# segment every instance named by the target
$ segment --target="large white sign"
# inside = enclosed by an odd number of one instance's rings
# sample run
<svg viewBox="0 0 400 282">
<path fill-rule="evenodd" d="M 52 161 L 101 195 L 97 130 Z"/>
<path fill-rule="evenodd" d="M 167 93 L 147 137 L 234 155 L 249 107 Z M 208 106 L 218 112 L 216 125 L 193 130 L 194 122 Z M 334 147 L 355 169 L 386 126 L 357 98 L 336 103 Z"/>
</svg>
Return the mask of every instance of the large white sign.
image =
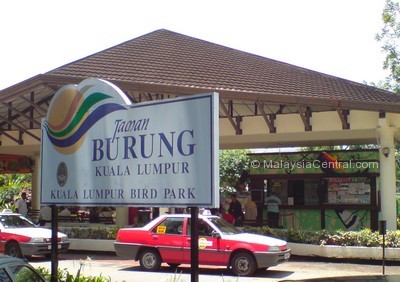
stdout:
<svg viewBox="0 0 400 282">
<path fill-rule="evenodd" d="M 56 93 L 49 106 L 47 117 L 42 123 L 41 186 L 41 203 L 61 205 L 87 205 L 91 206 L 108 205 L 116 206 L 120 205 L 138 206 L 219 207 L 219 141 L 218 94 L 214 93 L 135 104 L 131 104 L 123 92 L 109 82 L 97 79 L 86 79 L 78 85 L 68 85 L 63 87 Z"/>
</svg>

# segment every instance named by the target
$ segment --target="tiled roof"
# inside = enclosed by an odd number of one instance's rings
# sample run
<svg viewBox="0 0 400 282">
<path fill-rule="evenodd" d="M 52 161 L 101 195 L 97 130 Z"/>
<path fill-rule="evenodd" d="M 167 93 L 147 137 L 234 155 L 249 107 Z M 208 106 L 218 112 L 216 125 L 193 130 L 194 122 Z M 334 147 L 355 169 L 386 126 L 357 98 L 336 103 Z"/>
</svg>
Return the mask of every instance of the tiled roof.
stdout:
<svg viewBox="0 0 400 282">
<path fill-rule="evenodd" d="M 46 74 L 76 77 L 98 77 L 110 80 L 190 88 L 198 88 L 219 91 L 230 91 L 244 93 L 256 93 L 262 95 L 277 95 L 283 98 L 291 96 L 314 99 L 333 100 L 368 103 L 400 103 L 400 95 L 362 84 L 259 56 L 166 30 L 161 29 L 142 36 L 55 69 Z"/>
</svg>

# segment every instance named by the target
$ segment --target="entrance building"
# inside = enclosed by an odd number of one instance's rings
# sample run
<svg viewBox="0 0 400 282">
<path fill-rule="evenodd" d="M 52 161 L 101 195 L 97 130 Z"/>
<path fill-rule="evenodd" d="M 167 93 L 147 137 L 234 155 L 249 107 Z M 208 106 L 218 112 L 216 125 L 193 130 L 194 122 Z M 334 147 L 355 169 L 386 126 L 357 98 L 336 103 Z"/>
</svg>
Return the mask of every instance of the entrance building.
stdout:
<svg viewBox="0 0 400 282">
<path fill-rule="evenodd" d="M 45 116 L 52 97 L 60 87 L 70 84 L 76 84 L 89 77 L 102 78 L 116 85 L 135 103 L 218 91 L 220 99 L 219 117 L 220 129 L 220 149 L 257 148 L 275 148 L 328 145 L 377 144 L 376 158 L 379 162 L 379 172 L 369 177 L 372 201 L 376 191 L 380 198 L 380 209 L 373 211 L 372 206 L 365 218 L 375 219 L 362 221 L 387 220 L 387 229 L 396 229 L 395 142 L 399 141 L 400 115 L 400 96 L 384 90 L 240 51 L 167 30 L 161 29 L 131 40 L 108 49 L 33 77 L 0 91 L 0 117 L 0 154 L 14 154 L 28 156 L 31 160 L 33 184 L 32 207 L 36 210 L 40 209 L 38 184 L 40 175 L 39 167 L 41 152 L 41 118 Z M 128 208 L 118 207 L 117 223 L 126 224 L 130 221 Z M 300 179 L 281 179 L 280 184 L 288 188 L 300 185 Z M 319 218 L 329 224 L 329 216 L 337 214 L 335 209 L 324 209 L 325 215 Z M 304 187 L 309 187 L 308 182 L 303 180 Z M 266 181 L 272 184 L 276 177 Z M 322 177 L 322 181 L 329 181 L 328 177 Z M 375 188 L 370 182 L 377 183 Z M 375 182 L 370 178 L 375 176 Z"/>
</svg>

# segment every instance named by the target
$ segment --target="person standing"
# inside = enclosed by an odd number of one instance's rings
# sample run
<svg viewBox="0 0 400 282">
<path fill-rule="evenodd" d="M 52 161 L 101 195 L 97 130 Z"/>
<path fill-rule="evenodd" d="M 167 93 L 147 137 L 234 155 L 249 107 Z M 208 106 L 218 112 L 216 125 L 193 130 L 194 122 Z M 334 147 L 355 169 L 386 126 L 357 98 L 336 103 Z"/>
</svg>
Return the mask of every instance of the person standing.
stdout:
<svg viewBox="0 0 400 282">
<path fill-rule="evenodd" d="M 46 205 L 42 207 L 39 212 L 39 220 L 38 222 L 40 226 L 46 226 L 44 225 L 48 222 L 51 222 L 51 207 L 50 207 L 47 205 Z"/>
<path fill-rule="evenodd" d="M 16 201 L 15 203 L 15 207 L 16 213 L 18 213 L 26 217 L 28 216 L 28 212 L 27 197 L 26 192 L 22 192 L 21 194 L 21 198 Z"/>
<path fill-rule="evenodd" d="M 65 205 L 64 207 L 60 208 L 61 210 L 58 214 L 58 216 L 66 217 L 70 217 L 71 216 L 71 212 L 69 210 Z"/>
<path fill-rule="evenodd" d="M 98 207 L 94 207 L 90 209 L 89 222 L 92 223 L 99 223 L 100 221 L 99 214 L 97 208 Z"/>
<path fill-rule="evenodd" d="M 251 221 L 256 220 L 257 216 L 257 204 L 252 200 L 252 196 L 250 195 L 249 195 L 245 204 L 244 205 L 245 215 L 245 219 Z"/>
<path fill-rule="evenodd" d="M 237 199 L 237 198 L 236 194 L 232 194 L 231 197 L 231 202 L 229 206 L 228 213 L 232 215 L 235 219 L 235 224 L 236 226 L 240 226 L 243 220 L 243 213 L 241 204 Z"/>
<path fill-rule="evenodd" d="M 271 228 L 278 228 L 279 226 L 279 206 L 281 205 L 281 201 L 279 197 L 277 197 L 275 192 L 276 191 L 272 190 L 270 196 L 266 198 L 267 210 L 267 214 L 268 226 Z"/>
</svg>

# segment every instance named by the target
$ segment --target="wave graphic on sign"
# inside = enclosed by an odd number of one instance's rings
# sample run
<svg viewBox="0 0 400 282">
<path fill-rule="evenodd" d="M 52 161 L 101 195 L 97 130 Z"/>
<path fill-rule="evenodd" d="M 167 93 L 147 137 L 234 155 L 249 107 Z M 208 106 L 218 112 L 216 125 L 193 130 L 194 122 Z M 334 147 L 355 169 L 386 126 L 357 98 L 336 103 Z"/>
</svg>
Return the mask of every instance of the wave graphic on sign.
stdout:
<svg viewBox="0 0 400 282">
<path fill-rule="evenodd" d="M 43 127 L 49 140 L 58 152 L 64 154 L 70 154 L 77 151 L 85 139 L 85 137 L 90 128 L 100 120 L 113 112 L 126 109 L 123 105 L 116 103 L 113 96 L 105 94 L 99 91 L 92 92 L 90 86 L 83 88 L 79 91 L 75 85 L 69 85 L 60 89 L 55 95 L 49 108 L 47 123 L 43 123 Z"/>
</svg>

